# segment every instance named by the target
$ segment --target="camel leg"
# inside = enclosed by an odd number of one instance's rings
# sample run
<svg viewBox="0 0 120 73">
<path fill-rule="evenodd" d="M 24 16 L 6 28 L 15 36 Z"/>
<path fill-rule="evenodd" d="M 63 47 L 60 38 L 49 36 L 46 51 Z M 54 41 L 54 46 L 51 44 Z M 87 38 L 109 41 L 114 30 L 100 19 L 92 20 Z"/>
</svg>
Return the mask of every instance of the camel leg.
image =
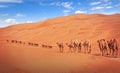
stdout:
<svg viewBox="0 0 120 73">
<path fill-rule="evenodd" d="M 107 53 L 107 49 L 104 50 L 104 54 L 106 57 Z"/>
<path fill-rule="evenodd" d="M 81 47 L 78 47 L 78 52 L 81 52 Z"/>
<path fill-rule="evenodd" d="M 91 54 L 91 49 L 90 47 L 88 53 Z"/>
<path fill-rule="evenodd" d="M 63 48 L 61 48 L 61 53 L 63 53 Z"/>
<path fill-rule="evenodd" d="M 88 53 L 88 46 L 86 49 L 86 53 Z"/>
<path fill-rule="evenodd" d="M 62 54 L 63 50 L 61 47 L 61 52 Z"/>
<path fill-rule="evenodd" d="M 74 52 L 76 52 L 76 46 L 74 49 Z"/>
<path fill-rule="evenodd" d="M 118 49 L 116 49 L 115 56 L 116 58 L 118 54 Z"/>
<path fill-rule="evenodd" d="M 100 54 L 102 57 L 102 49 L 100 49 Z"/>
<path fill-rule="evenodd" d="M 59 48 L 60 53 L 61 53 L 61 49 Z"/>
<path fill-rule="evenodd" d="M 108 55 L 108 51 L 106 47 L 105 52 L 106 52 L 105 55 Z"/>
<path fill-rule="evenodd" d="M 70 52 L 73 52 L 74 47 L 73 49 L 73 47 L 69 47 L 71 48 Z"/>
<path fill-rule="evenodd" d="M 112 55 L 114 58 L 114 48 L 112 51 Z"/>
<path fill-rule="evenodd" d="M 87 52 L 87 47 L 85 47 L 85 55 Z"/>
<path fill-rule="evenodd" d="M 111 49 L 109 49 L 110 51 L 110 56 L 111 54 Z"/>
<path fill-rule="evenodd" d="M 61 53 L 63 53 L 63 48 L 61 48 Z"/>
<path fill-rule="evenodd" d="M 101 51 L 101 55 L 103 56 L 103 51 Z"/>
<path fill-rule="evenodd" d="M 71 52 L 71 47 L 69 47 L 69 52 Z"/>
<path fill-rule="evenodd" d="M 74 46 L 72 49 L 72 52 L 74 52 Z"/>
<path fill-rule="evenodd" d="M 104 50 L 101 50 L 102 56 L 104 56 Z"/>
<path fill-rule="evenodd" d="M 101 56 L 105 56 L 105 50 L 103 50 L 103 55 Z"/>
<path fill-rule="evenodd" d="M 61 50 L 62 54 L 64 49 L 62 45 Z"/>
<path fill-rule="evenodd" d="M 84 47 L 84 53 L 86 53 L 86 47 Z"/>
</svg>

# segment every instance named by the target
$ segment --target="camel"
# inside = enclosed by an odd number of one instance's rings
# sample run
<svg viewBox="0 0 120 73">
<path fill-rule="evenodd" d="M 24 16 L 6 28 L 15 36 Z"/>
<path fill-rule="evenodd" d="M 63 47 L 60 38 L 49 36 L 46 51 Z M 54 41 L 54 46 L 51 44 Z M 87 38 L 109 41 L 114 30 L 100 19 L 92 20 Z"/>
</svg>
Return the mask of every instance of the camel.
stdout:
<svg viewBox="0 0 120 73">
<path fill-rule="evenodd" d="M 71 42 L 70 44 L 68 43 L 65 44 L 69 47 L 69 52 L 72 52 L 72 49 L 74 49 L 74 46 Z"/>
<path fill-rule="evenodd" d="M 81 50 L 81 42 L 79 40 L 75 40 L 74 42 L 72 39 L 70 44 L 65 44 L 68 45 L 69 48 L 73 48 L 73 52 L 76 52 L 78 48 L 78 52 L 82 51 Z"/>
<path fill-rule="evenodd" d="M 42 44 L 42 47 L 45 48 L 52 48 L 54 46 L 50 46 Z"/>
<path fill-rule="evenodd" d="M 29 41 L 28 43 L 29 47 L 31 44 Z"/>
<path fill-rule="evenodd" d="M 113 44 L 114 44 L 114 51 L 115 53 L 113 54 L 113 56 L 117 57 L 118 54 L 118 43 L 117 42 L 116 39 L 113 40 Z M 115 55 L 114 55 L 115 54 Z"/>
<path fill-rule="evenodd" d="M 13 43 L 16 41 L 12 40 L 10 41 Z"/>
<path fill-rule="evenodd" d="M 6 41 L 9 42 L 9 40 Z"/>
<path fill-rule="evenodd" d="M 105 41 L 105 39 L 102 39 L 97 41 L 98 43 L 98 47 L 99 45 L 100 51 L 102 56 L 108 55 L 107 49 L 107 45 Z"/>
<path fill-rule="evenodd" d="M 87 41 L 83 42 L 84 52 L 85 53 L 86 53 L 90 54 L 91 52 L 91 46 L 90 42 Z"/>
<path fill-rule="evenodd" d="M 111 56 L 112 52 L 110 51 L 114 51 L 113 45 L 114 47 L 112 40 L 109 41 L 107 41 L 108 46 L 109 50 L 109 53 Z"/>
<path fill-rule="evenodd" d="M 34 44 L 29 42 L 28 44 L 29 46 L 33 46 Z"/>
<path fill-rule="evenodd" d="M 18 43 L 17 39 L 16 41 L 15 39 L 15 43 Z"/>
<path fill-rule="evenodd" d="M 72 41 L 72 43 L 74 46 L 73 50 L 74 50 L 75 53 L 78 48 L 79 42 L 79 40 L 74 40 L 76 41 Z"/>
<path fill-rule="evenodd" d="M 104 51 L 103 49 L 103 51 L 105 55 L 108 55 L 107 48 L 107 44 L 105 40 L 106 39 L 102 39 L 102 43 Z"/>
<path fill-rule="evenodd" d="M 22 41 L 19 41 L 19 44 L 22 44 Z"/>
<path fill-rule="evenodd" d="M 107 41 L 110 52 L 110 55 L 117 57 L 118 53 L 118 44 L 116 40 L 117 39 L 112 39 L 114 40 Z"/>
<path fill-rule="evenodd" d="M 81 52 L 82 44 L 80 41 L 75 44 L 77 44 L 78 52 Z"/>
<path fill-rule="evenodd" d="M 81 52 L 82 43 L 78 40 L 75 40 L 74 42 L 75 52 L 78 48 L 78 52 Z"/>
<path fill-rule="evenodd" d="M 47 46 L 48 48 L 52 48 L 52 46 Z"/>
<path fill-rule="evenodd" d="M 39 46 L 39 44 L 34 43 L 34 46 Z"/>
<path fill-rule="evenodd" d="M 59 42 L 55 43 L 58 45 L 60 52 L 61 53 L 63 53 L 64 48 L 63 43 L 57 43 Z"/>
<path fill-rule="evenodd" d="M 101 40 L 99 40 L 97 42 L 100 50 L 102 57 L 103 55 L 103 50 L 101 42 Z"/>
<path fill-rule="evenodd" d="M 47 45 L 42 44 L 43 49 L 44 48 L 47 48 Z"/>
<path fill-rule="evenodd" d="M 77 48 L 79 53 L 80 51 L 81 53 L 81 48 L 82 46 L 80 41 L 78 40 L 74 40 L 76 41 L 71 40 L 71 43 L 66 43 L 66 44 L 69 48 L 70 53 L 71 52 L 73 52 L 71 51 L 76 52 Z"/>
</svg>

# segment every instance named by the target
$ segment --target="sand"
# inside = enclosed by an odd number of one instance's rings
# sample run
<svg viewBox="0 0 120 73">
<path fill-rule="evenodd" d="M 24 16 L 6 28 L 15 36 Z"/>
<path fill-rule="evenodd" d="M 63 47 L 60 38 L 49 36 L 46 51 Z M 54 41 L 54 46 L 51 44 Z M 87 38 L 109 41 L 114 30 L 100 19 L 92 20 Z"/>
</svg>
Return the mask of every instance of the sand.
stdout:
<svg viewBox="0 0 120 73">
<path fill-rule="evenodd" d="M 104 38 L 107 40 L 115 38 L 117 39 L 118 43 L 120 43 L 120 14 L 109 15 L 95 14 L 75 14 L 73 15 L 67 16 L 50 19 L 40 22 L 32 23 L 26 23 L 17 25 L 9 26 L 4 28 L 0 28 L 0 73 L 120 73 L 120 50 L 119 53 L 118 58 L 105 57 L 101 57 L 100 52 L 96 41 L 99 39 Z M 92 52 L 91 54 L 77 53 L 72 53 L 68 52 L 68 47 L 64 44 L 71 41 L 69 40 L 75 40 L 77 39 L 83 41 L 87 40 L 91 42 L 92 46 Z M 65 47 L 64 49 L 64 53 L 59 53 L 59 50 L 56 44 L 56 42 L 63 42 Z M 26 43 L 25 44 L 17 44 L 5 41 L 8 40 L 20 40 Z M 36 43 L 40 45 L 38 47 L 34 46 L 29 46 L 27 43 L 29 42 Z M 41 44 L 44 44 L 53 46 L 53 48 L 45 48 L 41 47 Z"/>
</svg>

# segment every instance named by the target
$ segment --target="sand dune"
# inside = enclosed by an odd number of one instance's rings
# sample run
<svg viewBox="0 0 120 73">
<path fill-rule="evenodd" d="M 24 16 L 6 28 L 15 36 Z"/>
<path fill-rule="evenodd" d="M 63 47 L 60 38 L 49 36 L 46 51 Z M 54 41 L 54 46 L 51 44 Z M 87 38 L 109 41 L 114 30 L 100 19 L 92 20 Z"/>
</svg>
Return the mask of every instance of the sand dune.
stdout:
<svg viewBox="0 0 120 73">
<path fill-rule="evenodd" d="M 120 14 L 109 15 L 97 14 L 75 14 L 73 15 L 67 16 L 50 19 L 49 19 L 45 21 L 34 23 L 28 23 L 10 26 L 4 28 L 0 28 L 0 69 L 1 73 L 51 73 L 120 73 L 120 69 L 119 71 L 120 65 L 120 51 L 118 57 L 119 58 L 113 58 L 103 57 L 99 55 L 99 49 L 96 42 L 98 39 L 105 38 L 106 40 L 116 38 L 119 43 L 120 43 Z M 84 41 L 85 40 L 89 40 L 92 44 L 92 53 L 91 55 L 80 53 L 70 53 L 69 54 L 68 49 L 65 45 L 65 50 L 63 54 L 59 53 L 59 50 L 56 44 L 56 42 L 62 42 L 65 44 L 66 42 L 70 42 L 70 40 L 74 40 L 77 39 Z M 42 44 L 52 45 L 54 47 L 51 49 L 47 49 L 40 46 L 36 47 L 32 46 L 28 46 L 28 44 L 23 45 L 19 44 L 15 44 L 6 42 L 6 40 L 20 40 L 26 42 L 26 43 L 31 42 L 37 43 L 41 45 Z"/>
</svg>

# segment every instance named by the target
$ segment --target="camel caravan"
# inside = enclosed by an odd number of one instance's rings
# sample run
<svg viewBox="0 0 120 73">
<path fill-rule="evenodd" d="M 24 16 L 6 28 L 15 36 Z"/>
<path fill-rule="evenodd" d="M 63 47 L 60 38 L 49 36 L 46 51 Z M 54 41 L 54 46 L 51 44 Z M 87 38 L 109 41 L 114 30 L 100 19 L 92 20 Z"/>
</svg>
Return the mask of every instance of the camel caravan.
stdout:
<svg viewBox="0 0 120 73">
<path fill-rule="evenodd" d="M 22 41 L 16 40 L 7 40 L 6 39 L 7 43 L 11 43 L 24 45 L 32 46 L 36 47 L 40 46 L 38 43 L 27 42 L 27 43 Z M 43 48 L 52 48 L 52 46 L 48 45 L 41 44 L 42 49 Z"/>
<path fill-rule="evenodd" d="M 12 43 L 24 45 L 26 44 L 30 46 L 36 46 L 36 47 L 40 45 L 36 43 L 32 43 L 30 42 L 26 43 L 22 41 L 18 40 L 7 40 L 8 43 Z"/>
<path fill-rule="evenodd" d="M 118 46 L 119 46 L 116 40 L 116 39 L 111 40 L 113 39 L 106 41 L 105 39 L 101 39 L 97 41 L 100 51 L 102 56 L 108 56 L 109 55 L 113 57 L 117 57 L 118 53 Z"/>
<path fill-rule="evenodd" d="M 69 48 L 69 52 L 74 52 L 74 53 L 76 52 L 81 53 L 82 52 L 86 54 L 91 54 L 91 43 L 89 41 L 85 41 L 73 40 L 75 41 L 71 40 L 70 43 L 65 43 L 67 44 L 63 45 L 63 43 L 57 43 L 59 42 L 55 43 L 58 45 L 60 53 L 63 53 L 64 51 L 64 46 L 66 46 Z M 111 40 L 113 39 L 107 41 L 104 39 L 99 39 L 101 40 L 97 40 L 97 42 L 100 52 L 101 56 L 108 56 L 113 57 L 117 57 L 118 53 L 118 46 L 119 46 L 116 39 Z"/>
<path fill-rule="evenodd" d="M 75 52 L 79 53 L 83 53 L 82 52 L 86 54 L 91 54 L 91 50 L 92 52 L 91 47 L 91 43 L 88 41 L 73 40 L 72 40 L 68 43 L 63 44 L 62 42 L 57 42 L 56 45 L 58 46 L 60 53 L 63 53 L 64 51 L 65 46 L 69 47 L 68 48 L 68 51 L 71 52 L 75 53 Z M 106 56 L 117 57 L 118 53 L 118 45 L 119 47 L 117 40 L 116 39 L 112 39 L 107 41 L 104 39 L 99 39 L 101 40 L 97 40 L 97 42 L 100 52 L 101 56 Z M 28 42 L 27 43 L 22 41 L 14 40 L 7 40 L 8 43 L 12 43 L 19 44 L 23 45 L 21 44 L 25 45 L 37 47 L 40 46 L 38 43 L 34 43 Z M 49 45 L 43 44 L 41 44 L 41 47 L 44 48 L 50 48 L 50 49 L 54 47 Z"/>
<path fill-rule="evenodd" d="M 82 47 L 84 47 L 84 53 L 91 54 L 91 46 L 90 42 L 86 41 L 82 42 L 78 40 L 73 41 L 72 39 L 70 43 L 66 43 L 66 45 L 69 49 L 69 52 L 75 52 L 73 53 L 78 52 L 78 53 L 82 52 Z M 58 46 L 61 53 L 63 53 L 64 49 L 64 47 L 63 43 L 56 43 Z"/>
</svg>

